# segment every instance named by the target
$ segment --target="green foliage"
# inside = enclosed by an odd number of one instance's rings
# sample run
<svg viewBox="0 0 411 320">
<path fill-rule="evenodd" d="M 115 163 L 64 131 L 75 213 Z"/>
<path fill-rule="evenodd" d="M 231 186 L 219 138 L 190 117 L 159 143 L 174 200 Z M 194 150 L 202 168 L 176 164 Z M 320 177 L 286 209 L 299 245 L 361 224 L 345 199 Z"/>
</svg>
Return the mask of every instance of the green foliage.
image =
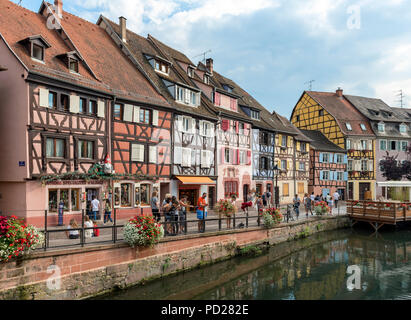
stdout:
<svg viewBox="0 0 411 320">
<path fill-rule="evenodd" d="M 162 266 L 162 270 L 164 274 L 165 271 L 170 265 L 171 258 L 169 257 L 168 256 L 165 260 L 163 265 Z"/>
<path fill-rule="evenodd" d="M 247 246 L 243 248 L 240 248 L 239 251 L 239 255 L 244 256 L 258 256 L 262 254 L 263 253 L 262 249 L 257 247 L 258 246 Z"/>
<path fill-rule="evenodd" d="M 301 239 L 306 238 L 310 235 L 310 231 L 311 231 L 309 227 L 306 227 L 306 228 L 295 236 L 295 239 Z"/>
</svg>

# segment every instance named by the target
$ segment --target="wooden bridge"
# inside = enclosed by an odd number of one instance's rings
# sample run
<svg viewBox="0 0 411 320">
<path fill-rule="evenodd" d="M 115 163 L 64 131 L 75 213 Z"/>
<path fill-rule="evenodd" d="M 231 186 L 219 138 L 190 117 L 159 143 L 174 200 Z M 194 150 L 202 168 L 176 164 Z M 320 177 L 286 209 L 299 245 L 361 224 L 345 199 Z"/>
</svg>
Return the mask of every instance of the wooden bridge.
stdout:
<svg viewBox="0 0 411 320">
<path fill-rule="evenodd" d="M 347 201 L 347 212 L 354 223 L 353 225 L 360 221 L 367 222 L 371 224 L 377 232 L 382 226 L 387 224 L 392 225 L 397 225 L 398 223 L 411 221 L 411 203 L 376 202 L 372 201 L 351 201 Z"/>
</svg>

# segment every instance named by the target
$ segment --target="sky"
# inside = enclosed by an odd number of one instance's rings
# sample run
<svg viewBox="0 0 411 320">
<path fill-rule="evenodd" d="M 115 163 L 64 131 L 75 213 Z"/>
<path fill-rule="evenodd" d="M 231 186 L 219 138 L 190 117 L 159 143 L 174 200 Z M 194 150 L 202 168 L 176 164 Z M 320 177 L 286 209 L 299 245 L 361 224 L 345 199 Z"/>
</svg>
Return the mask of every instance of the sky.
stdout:
<svg viewBox="0 0 411 320">
<path fill-rule="evenodd" d="M 120 16 L 126 17 L 128 28 L 143 36 L 150 34 L 170 46 L 185 53 L 195 64 L 203 59 L 201 53 L 211 50 L 205 57 L 214 59 L 214 67 L 216 71 L 233 80 L 268 109 L 289 117 L 293 109 L 304 90 L 309 90 L 311 81 L 312 90 L 332 92 L 341 87 L 345 94 L 379 98 L 395 108 L 400 106 L 399 92 L 403 90 L 403 106 L 411 108 L 411 0 L 207 0 L 63 0 L 63 9 L 95 23 L 101 13 L 116 22 Z M 22 0 L 22 6 L 38 12 L 41 0 Z M 18 4 L 21 0 L 12 0 Z"/>
</svg>

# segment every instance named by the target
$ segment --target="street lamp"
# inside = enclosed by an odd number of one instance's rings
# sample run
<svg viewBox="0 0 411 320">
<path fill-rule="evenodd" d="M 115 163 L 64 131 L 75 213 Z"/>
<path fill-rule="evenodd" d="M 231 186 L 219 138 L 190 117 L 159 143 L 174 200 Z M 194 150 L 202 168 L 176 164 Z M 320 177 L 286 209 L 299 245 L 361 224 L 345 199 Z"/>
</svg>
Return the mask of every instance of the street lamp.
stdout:
<svg viewBox="0 0 411 320">
<path fill-rule="evenodd" d="M 278 179 L 278 175 L 280 170 L 279 169 L 277 163 L 274 167 L 273 171 L 275 176 L 275 208 L 278 209 L 279 207 L 279 194 Z"/>
</svg>

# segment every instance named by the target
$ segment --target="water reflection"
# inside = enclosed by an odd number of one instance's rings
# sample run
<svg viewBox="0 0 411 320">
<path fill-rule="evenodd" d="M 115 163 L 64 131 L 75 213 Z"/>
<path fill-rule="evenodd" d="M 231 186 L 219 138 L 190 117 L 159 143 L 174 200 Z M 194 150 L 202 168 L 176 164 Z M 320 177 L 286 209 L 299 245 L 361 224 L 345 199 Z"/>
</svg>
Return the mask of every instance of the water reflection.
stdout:
<svg viewBox="0 0 411 320">
<path fill-rule="evenodd" d="M 254 258 L 238 258 L 202 269 L 156 281 L 144 287 L 138 287 L 104 298 L 111 299 L 159 299 L 163 300 L 182 299 L 240 300 L 267 299 L 289 300 L 352 299 L 411 299 L 411 262 L 411 232 L 406 231 L 383 234 L 383 238 L 370 237 L 368 233 L 355 233 L 345 231 L 318 234 L 308 239 L 281 244 L 271 248 L 266 255 Z M 361 270 L 361 290 L 347 290 L 347 268 L 351 265 L 358 265 Z"/>
</svg>

